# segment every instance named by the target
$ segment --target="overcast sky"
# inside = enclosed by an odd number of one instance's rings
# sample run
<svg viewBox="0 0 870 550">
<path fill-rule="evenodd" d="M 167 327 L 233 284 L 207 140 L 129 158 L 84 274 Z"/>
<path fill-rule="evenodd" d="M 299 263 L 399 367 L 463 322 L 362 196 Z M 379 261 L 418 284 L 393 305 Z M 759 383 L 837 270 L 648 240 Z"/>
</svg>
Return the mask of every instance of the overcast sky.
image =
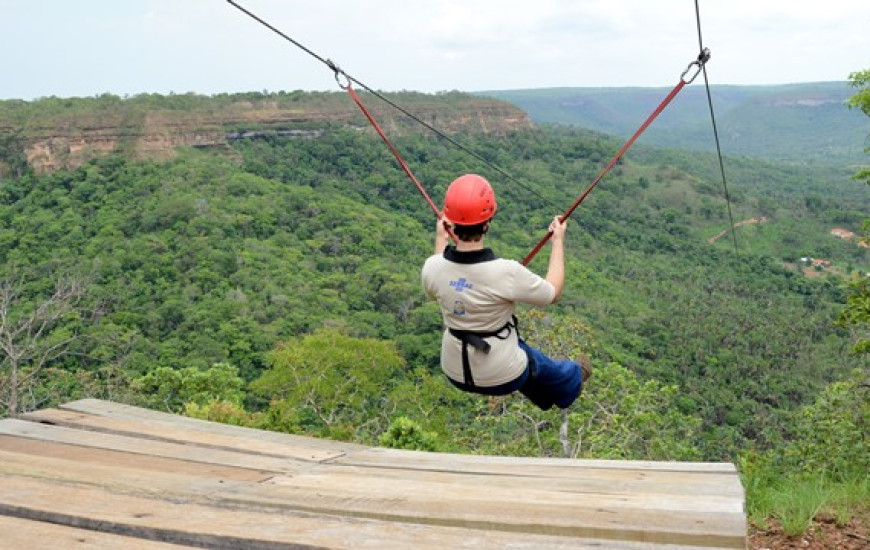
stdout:
<svg viewBox="0 0 870 550">
<path fill-rule="evenodd" d="M 377 90 L 470 91 L 552 87 L 673 86 L 698 51 L 694 0 L 241 0 L 237 2 L 321 56 L 332 59 L 354 78 Z M 221 92 L 337 89 L 332 73 L 323 64 L 236 9 L 225 0 L 0 0 L 0 48 L 2 63 L 0 99 L 93 96 L 101 94 L 184 93 L 216 94 Z M 704 44 L 713 52 L 707 71 L 712 84 L 768 84 L 845 80 L 851 72 L 870 68 L 870 0 L 699 0 Z"/>
</svg>

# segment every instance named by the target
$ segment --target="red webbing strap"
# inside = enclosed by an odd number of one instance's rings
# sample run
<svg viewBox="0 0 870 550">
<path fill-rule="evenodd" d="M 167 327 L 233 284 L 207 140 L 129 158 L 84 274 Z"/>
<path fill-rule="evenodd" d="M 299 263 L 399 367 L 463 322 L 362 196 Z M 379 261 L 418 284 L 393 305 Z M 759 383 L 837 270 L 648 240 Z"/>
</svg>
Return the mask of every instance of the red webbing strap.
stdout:
<svg viewBox="0 0 870 550">
<path fill-rule="evenodd" d="M 653 121 L 682 89 L 688 82 L 682 79 L 680 81 L 650 116 L 645 121 L 634 134 L 622 147 L 609 163 L 586 189 L 575 202 L 561 217 L 563 221 L 569 217 L 573 212 L 591 192 L 594 188 Z M 522 265 L 527 265 L 535 256 L 552 236 L 552 232 L 548 232 L 522 262 Z"/>
<path fill-rule="evenodd" d="M 392 153 L 403 170 L 416 186 L 433 211 L 440 220 L 441 213 L 435 204 L 431 199 L 423 187 L 413 174 L 408 166 L 402 158 L 397 150 L 388 139 L 383 131 L 377 122 L 370 113 L 363 103 L 361 99 L 349 83 L 345 88 L 379 135 Z"/>
</svg>

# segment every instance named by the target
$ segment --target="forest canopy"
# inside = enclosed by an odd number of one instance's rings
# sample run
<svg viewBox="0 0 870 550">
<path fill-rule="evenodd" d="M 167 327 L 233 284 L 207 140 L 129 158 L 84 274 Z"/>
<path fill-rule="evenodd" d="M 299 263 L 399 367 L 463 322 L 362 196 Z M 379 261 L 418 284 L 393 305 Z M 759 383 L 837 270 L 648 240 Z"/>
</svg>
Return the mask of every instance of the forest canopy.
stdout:
<svg viewBox="0 0 870 550">
<path fill-rule="evenodd" d="M 16 292 L 8 294 L 5 331 L 31 319 L 64 280 L 77 282 L 75 305 L 50 322 L 41 345 L 59 352 L 42 362 L 4 363 L 0 382 L 6 413 L 47 406 L 82 396 L 98 396 L 274 429 L 370 442 L 412 440 L 426 448 L 509 454 L 560 454 L 564 451 L 546 426 L 556 421 L 513 396 L 499 404 L 456 393 L 438 372 L 440 316 L 420 290 L 419 268 L 431 249 L 433 216 L 377 138 L 336 124 L 314 139 L 272 134 L 234 141 L 229 150 L 185 149 L 169 162 L 147 161 L 115 153 L 76 168 L 38 175 L 22 166 L 11 141 L 1 160 L 20 169 L 0 184 L 0 276 Z M 847 188 L 841 173 L 730 158 L 733 212 L 737 220 L 764 218 L 766 222 L 737 228 L 737 251 L 730 240 L 708 241 L 730 225 L 713 158 L 706 154 L 640 149 L 621 162 L 569 222 L 566 292 L 557 308 L 522 312 L 522 334 L 555 355 L 589 351 L 601 373 L 571 416 L 585 430 L 576 455 L 655 459 L 733 460 L 743 448 L 772 449 L 793 437 L 793 414 L 812 403 L 828 385 L 845 379 L 866 360 L 850 353 L 855 335 L 836 320 L 849 295 L 843 281 L 868 271 L 867 249 L 829 234 L 835 225 L 858 231 L 868 208 L 866 197 L 848 201 L 835 190 Z M 432 196 L 440 199 L 448 182 L 461 172 L 485 173 L 495 184 L 501 206 L 490 236 L 498 255 L 519 259 L 531 249 L 561 205 L 567 206 L 618 149 L 618 140 L 580 129 L 539 127 L 503 136 L 467 135 L 465 145 L 533 186 L 535 193 L 509 182 L 443 141 L 423 135 L 400 135 L 395 143 Z M 832 262 L 825 272 L 800 263 L 808 256 Z M 280 381 L 291 375 L 307 381 L 290 390 Z"/>
</svg>

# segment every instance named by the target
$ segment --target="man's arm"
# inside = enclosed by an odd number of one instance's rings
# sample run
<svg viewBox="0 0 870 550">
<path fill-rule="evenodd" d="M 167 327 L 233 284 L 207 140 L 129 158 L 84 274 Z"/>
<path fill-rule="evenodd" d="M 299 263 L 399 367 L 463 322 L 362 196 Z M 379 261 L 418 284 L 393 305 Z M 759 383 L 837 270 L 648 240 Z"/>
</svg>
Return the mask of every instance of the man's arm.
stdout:
<svg viewBox="0 0 870 550">
<path fill-rule="evenodd" d="M 448 223 L 443 217 L 439 217 L 436 224 L 436 234 L 434 250 L 434 255 L 439 255 L 443 253 L 449 241 L 449 235 L 446 224 Z"/>
<path fill-rule="evenodd" d="M 561 221 L 560 216 L 556 216 L 549 226 L 549 231 L 552 231 L 551 243 L 552 243 L 548 269 L 545 279 L 555 287 L 555 295 L 552 303 L 557 302 L 561 295 L 564 284 L 564 238 L 567 221 Z"/>
</svg>

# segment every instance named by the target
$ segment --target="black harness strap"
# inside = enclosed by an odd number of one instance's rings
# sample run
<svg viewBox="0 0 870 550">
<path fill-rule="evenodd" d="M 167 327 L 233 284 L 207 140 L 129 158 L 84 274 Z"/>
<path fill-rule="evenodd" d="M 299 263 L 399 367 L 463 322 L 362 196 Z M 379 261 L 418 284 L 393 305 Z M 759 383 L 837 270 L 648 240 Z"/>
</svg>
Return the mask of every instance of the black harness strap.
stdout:
<svg viewBox="0 0 870 550">
<path fill-rule="evenodd" d="M 496 331 L 490 332 L 482 332 L 466 331 L 450 328 L 449 333 L 458 339 L 462 342 L 463 383 L 471 388 L 475 386 L 474 379 L 472 373 L 468 353 L 468 347 L 469 345 L 482 352 L 487 355 L 491 348 L 490 344 L 484 339 L 493 337 L 503 340 L 507 339 L 510 335 L 512 330 L 516 330 L 519 338 L 518 322 L 515 315 L 506 324 Z"/>
</svg>

